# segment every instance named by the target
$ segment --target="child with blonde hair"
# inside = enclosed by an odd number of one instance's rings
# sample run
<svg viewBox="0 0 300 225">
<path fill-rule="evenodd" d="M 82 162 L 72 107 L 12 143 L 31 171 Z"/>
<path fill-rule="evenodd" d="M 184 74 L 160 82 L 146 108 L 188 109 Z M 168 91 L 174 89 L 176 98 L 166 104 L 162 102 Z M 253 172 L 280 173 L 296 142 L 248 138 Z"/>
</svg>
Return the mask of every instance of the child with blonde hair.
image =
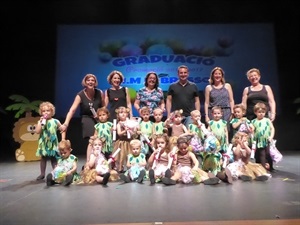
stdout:
<svg viewBox="0 0 300 225">
<path fill-rule="evenodd" d="M 104 154 L 103 153 L 102 148 L 105 144 L 105 138 L 96 137 L 95 139 L 91 141 L 91 154 L 89 158 L 89 161 L 85 164 L 84 168 L 81 172 L 81 176 L 83 183 L 90 184 L 96 182 L 103 185 L 104 186 L 106 186 L 110 177 L 110 169 L 109 164 Z"/>
<path fill-rule="evenodd" d="M 163 116 L 163 110 L 160 108 L 156 108 L 153 110 L 153 114 L 155 122 L 153 123 L 152 130 L 152 136 L 154 139 L 155 135 L 157 135 L 162 134 L 167 132 L 167 127 L 166 129 L 165 124 L 162 120 Z"/>
<path fill-rule="evenodd" d="M 126 183 L 128 183 L 132 181 L 136 181 L 139 183 L 143 183 L 144 178 L 146 173 L 145 167 L 147 163 L 145 154 L 141 152 L 141 145 L 142 145 L 141 141 L 137 139 L 134 139 L 130 141 L 131 150 L 129 154 L 127 156 L 127 165 L 126 163 L 127 170 L 124 174 L 120 174 L 120 178 Z"/>
<path fill-rule="evenodd" d="M 142 120 L 139 124 L 139 126 L 137 130 L 137 134 L 140 135 L 140 139 L 142 142 L 142 152 L 146 155 L 147 159 L 150 152 L 149 146 L 147 142 L 147 141 L 151 142 L 152 136 L 153 123 L 154 122 L 150 121 L 150 110 L 147 106 L 143 106 L 145 107 L 140 108 L 139 112 L 142 119 Z"/>
<path fill-rule="evenodd" d="M 65 186 L 69 186 L 72 183 L 74 175 L 76 174 L 78 158 L 75 155 L 71 154 L 72 149 L 71 146 L 71 142 L 68 140 L 61 140 L 58 145 L 58 147 L 60 154 L 56 167 L 54 168 L 52 172 L 47 175 L 46 182 L 47 186 L 51 186 L 55 184 L 61 184 Z"/>
<path fill-rule="evenodd" d="M 231 171 L 232 177 L 234 180 L 240 179 L 244 181 L 249 181 L 254 180 L 263 181 L 267 180 L 271 177 L 270 176 L 267 172 L 267 171 L 261 164 L 257 163 L 252 163 L 250 160 L 251 150 L 248 143 L 249 138 L 249 134 L 242 132 L 238 131 L 234 136 L 232 140 L 233 148 L 232 148 L 234 156 L 234 162 L 228 164 L 227 168 Z"/>
<path fill-rule="evenodd" d="M 127 160 L 126 158 L 129 153 L 130 147 L 131 149 L 130 142 L 132 138 L 134 134 L 135 136 L 137 127 L 133 128 L 134 127 L 129 126 L 129 119 L 130 109 L 122 106 L 116 109 L 117 119 L 117 139 L 114 145 L 113 155 L 119 148 L 121 149 L 120 153 L 114 158 L 116 169 L 119 173 L 122 173 L 126 168 Z"/>
<path fill-rule="evenodd" d="M 202 131 L 201 126 L 204 126 L 204 124 L 201 124 L 201 114 L 199 110 L 193 110 L 192 112 L 191 110 L 191 114 L 192 124 L 191 122 L 188 126 L 188 130 L 192 137 L 190 141 L 190 144 L 193 148 L 193 152 L 198 156 L 200 155 L 200 151 L 201 153 L 204 149 L 202 144 L 205 136 L 203 132 Z"/>
<path fill-rule="evenodd" d="M 40 134 L 38 142 L 38 147 L 36 152 L 36 156 L 41 157 L 40 164 L 40 175 L 35 179 L 40 180 L 45 178 L 46 167 L 47 165 L 47 161 L 50 160 L 53 169 L 57 166 L 58 148 L 58 141 L 57 130 L 62 130 L 62 125 L 58 119 L 52 118 L 55 114 L 55 107 L 52 103 L 48 102 L 42 102 L 39 106 L 40 121 L 39 119 L 35 130 L 37 134 Z M 66 138 L 66 133 L 61 131 L 61 136 L 62 140 Z"/>
</svg>

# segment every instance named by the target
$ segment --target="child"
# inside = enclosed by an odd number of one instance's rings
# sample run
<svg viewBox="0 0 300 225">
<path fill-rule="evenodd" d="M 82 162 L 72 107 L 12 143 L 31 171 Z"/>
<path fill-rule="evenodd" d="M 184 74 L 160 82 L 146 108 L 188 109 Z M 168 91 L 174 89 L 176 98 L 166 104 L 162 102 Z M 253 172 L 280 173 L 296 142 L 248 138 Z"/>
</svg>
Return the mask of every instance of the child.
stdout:
<svg viewBox="0 0 300 225">
<path fill-rule="evenodd" d="M 145 106 L 139 109 L 141 110 L 139 111 L 142 118 L 142 120 L 139 125 L 138 131 L 137 132 L 140 136 L 141 141 L 143 142 L 142 151 L 147 157 L 149 153 L 149 147 L 147 143 L 147 138 L 150 142 L 151 141 L 152 133 L 153 122 L 151 121 L 150 120 L 150 109 L 147 107 Z"/>
<path fill-rule="evenodd" d="M 273 172 L 274 170 L 273 165 L 273 161 L 271 158 L 269 150 L 269 146 L 274 137 L 275 133 L 275 129 L 270 119 L 265 117 L 267 111 L 267 107 L 264 103 L 258 102 L 254 107 L 254 112 L 256 116 L 256 118 L 251 121 L 254 127 L 253 141 L 256 143 L 256 147 L 255 156 L 256 163 L 261 163 L 264 168 L 268 170 Z"/>
<path fill-rule="evenodd" d="M 35 179 L 40 180 L 44 179 L 47 164 L 47 160 L 51 161 L 52 168 L 54 169 L 57 163 L 58 151 L 58 141 L 57 130 L 60 129 L 62 125 L 58 119 L 52 118 L 55 114 L 55 108 L 53 104 L 49 102 L 42 102 L 39 107 L 39 113 L 41 117 L 37 124 L 36 131 L 37 134 L 40 134 L 38 142 L 38 146 L 36 156 L 41 157 L 40 164 L 40 175 Z M 66 134 L 62 131 L 61 136 L 62 140 L 65 139 Z"/>
<path fill-rule="evenodd" d="M 246 114 L 246 110 L 243 104 L 236 104 L 233 108 L 234 116 L 235 117 L 231 119 L 230 123 L 233 129 L 233 137 L 238 131 L 247 133 L 248 134 L 253 133 L 254 128 L 253 127 L 250 120 L 249 121 L 245 115 Z"/>
<path fill-rule="evenodd" d="M 210 185 L 217 184 L 220 182 L 219 178 L 215 177 L 209 177 L 208 174 L 199 168 L 199 163 L 194 153 L 192 153 L 189 149 L 189 145 L 188 141 L 186 137 L 180 137 L 177 139 L 177 143 L 178 151 L 175 155 L 174 161 L 176 162 L 177 167 L 173 176 L 171 177 L 166 177 L 162 178 L 162 182 L 166 185 L 175 185 L 177 181 L 180 181 L 187 184 L 188 183 L 193 183 L 195 179 L 199 182 L 198 183 L 202 182 L 205 184 Z"/>
<path fill-rule="evenodd" d="M 131 154 L 130 152 L 127 157 L 127 162 L 126 167 L 127 165 L 127 170 L 124 174 L 120 174 L 120 178 L 126 183 L 128 183 L 132 181 L 136 181 L 139 183 L 143 183 L 143 180 L 146 173 L 145 168 L 145 167 L 147 163 L 145 154 L 141 152 L 141 141 L 137 139 L 134 139 L 130 141 L 131 150 Z"/>
<path fill-rule="evenodd" d="M 105 156 L 108 161 L 110 155 L 112 152 L 113 145 L 112 140 L 112 135 L 113 123 L 109 121 L 108 120 L 110 115 L 108 110 L 106 107 L 102 107 L 97 110 L 97 114 L 99 122 L 94 126 L 95 130 L 94 135 L 90 141 L 91 143 L 95 137 L 100 137 L 105 138 L 105 140 L 102 147 L 102 152 Z M 87 148 L 87 162 L 89 162 L 89 156 L 90 158 L 92 147 L 90 142 Z"/>
<path fill-rule="evenodd" d="M 162 134 L 166 132 L 166 129 L 165 124 L 162 120 L 163 116 L 163 110 L 161 108 L 157 108 L 153 110 L 153 114 L 155 122 L 153 124 L 152 129 L 153 127 L 152 132 L 152 138 L 155 138 L 156 135 Z"/>
<path fill-rule="evenodd" d="M 211 111 L 213 119 L 208 122 L 208 130 L 212 132 L 220 142 L 220 152 L 222 153 L 226 153 L 228 144 L 228 134 L 227 123 L 226 121 L 222 119 L 223 114 L 222 112 L 222 108 L 218 106 L 214 106 Z"/>
<path fill-rule="evenodd" d="M 204 139 L 204 135 L 201 129 L 202 124 L 201 124 L 200 120 L 201 118 L 201 114 L 199 110 L 194 110 L 189 114 L 191 114 L 191 118 L 193 122 L 190 125 L 189 123 L 188 129 L 189 133 L 193 135 L 192 139 L 190 140 L 190 144 L 193 148 L 193 152 L 197 155 L 198 155 L 204 150 L 203 147 L 202 143 Z"/>
<path fill-rule="evenodd" d="M 183 110 L 175 110 L 171 115 L 165 122 L 166 127 L 171 129 L 171 135 L 169 136 L 176 136 L 178 137 L 185 134 L 188 134 L 188 131 L 186 127 L 182 122 L 183 118 L 182 113 L 183 115 Z"/>
<path fill-rule="evenodd" d="M 170 153 L 169 140 L 169 138 L 167 134 L 157 134 L 154 140 L 154 147 L 155 149 L 148 159 L 148 165 L 152 167 L 149 170 L 149 177 L 151 185 L 154 185 L 156 182 L 160 182 L 162 177 L 167 176 L 167 177 L 171 177 L 171 173 L 172 165 L 174 165 L 175 161 L 173 161 L 173 157 Z"/>
<path fill-rule="evenodd" d="M 128 117 L 130 112 L 129 108 L 124 107 L 120 107 L 116 109 L 117 117 L 117 133 L 118 137 L 114 145 L 114 147 L 113 154 L 119 148 L 121 149 L 120 153 L 116 156 L 115 161 L 116 170 L 120 173 L 121 173 L 126 170 L 125 169 L 127 162 L 126 158 L 129 153 L 130 146 L 130 142 L 132 139 L 132 134 L 133 136 L 136 132 L 133 128 L 128 126 L 128 122 L 129 118 Z"/>
<path fill-rule="evenodd" d="M 59 158 L 56 166 L 53 170 L 52 172 L 47 175 L 46 182 L 47 186 L 51 186 L 55 184 L 61 184 L 65 186 L 69 186 L 72 183 L 74 174 L 76 174 L 78 158 L 72 154 L 71 153 L 72 150 L 70 141 L 68 140 L 63 140 L 59 142 L 58 147 L 60 154 L 60 158 Z"/>
<path fill-rule="evenodd" d="M 223 161 L 222 155 L 220 152 L 220 145 L 219 141 L 216 137 L 213 132 L 208 130 L 205 126 L 204 124 L 199 121 L 198 120 L 199 125 L 199 129 L 200 128 L 204 138 L 203 148 L 203 152 L 202 150 L 199 155 L 202 160 L 201 164 L 201 168 L 206 172 L 208 173 L 209 177 L 214 178 L 212 177 L 216 176 L 223 181 L 227 183 L 232 183 L 232 178 L 230 170 L 225 167 L 229 163 L 225 161 Z M 226 153 L 224 158 L 226 158 L 230 156 Z"/>
<path fill-rule="evenodd" d="M 84 177 L 89 173 L 88 171 L 95 169 L 96 173 L 95 174 L 95 178 L 96 182 L 101 184 L 104 186 L 106 186 L 110 177 L 110 171 L 109 164 L 104 154 L 103 153 L 102 147 L 105 146 L 105 138 L 102 138 L 96 137 L 91 144 L 92 150 L 92 152 L 89 158 L 89 160 L 85 166 L 85 172 L 83 172 L 82 177 Z"/>
<path fill-rule="evenodd" d="M 250 181 L 254 179 L 259 181 L 263 181 L 268 180 L 270 176 L 267 172 L 266 170 L 261 164 L 255 163 L 250 162 L 251 149 L 250 148 L 248 143 L 249 135 L 248 133 L 237 131 L 239 132 L 236 132 L 232 140 L 234 157 L 234 162 L 230 163 L 227 167 L 231 172 L 233 179 L 237 180 L 239 178 L 243 180 L 244 181 Z"/>
</svg>

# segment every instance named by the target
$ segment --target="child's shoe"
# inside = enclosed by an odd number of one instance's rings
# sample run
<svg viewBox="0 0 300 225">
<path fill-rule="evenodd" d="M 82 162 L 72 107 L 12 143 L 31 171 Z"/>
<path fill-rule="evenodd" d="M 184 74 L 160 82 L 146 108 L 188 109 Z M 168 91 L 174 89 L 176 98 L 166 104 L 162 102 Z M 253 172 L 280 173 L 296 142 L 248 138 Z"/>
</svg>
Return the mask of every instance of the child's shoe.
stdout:
<svg viewBox="0 0 300 225">
<path fill-rule="evenodd" d="M 126 183 L 129 183 L 130 181 L 130 180 L 126 175 L 122 174 L 119 175 L 121 180 L 122 180 Z"/>
<path fill-rule="evenodd" d="M 143 183 L 143 181 L 145 174 L 145 170 L 141 170 L 137 180 L 138 183 Z"/>
<path fill-rule="evenodd" d="M 51 173 L 49 173 L 46 178 L 46 184 L 48 187 L 53 185 L 54 184 L 53 177 Z"/>
<path fill-rule="evenodd" d="M 167 169 L 165 172 L 165 177 L 170 178 L 171 178 L 172 174 L 170 169 Z"/>
<path fill-rule="evenodd" d="M 108 172 L 104 174 L 102 182 L 102 185 L 105 185 L 103 186 L 107 185 L 110 175 L 110 173 Z"/>
<path fill-rule="evenodd" d="M 164 177 L 161 179 L 163 184 L 168 185 L 175 185 L 176 183 L 176 181 L 171 179 L 171 178 Z"/>
<path fill-rule="evenodd" d="M 240 178 L 242 181 L 252 181 L 252 177 L 247 175 L 241 175 Z"/>
<path fill-rule="evenodd" d="M 155 184 L 154 170 L 152 169 L 150 169 L 149 172 L 149 177 L 151 185 Z"/>
<path fill-rule="evenodd" d="M 43 180 L 45 176 L 44 175 L 40 175 L 35 179 L 38 180 Z"/>
<path fill-rule="evenodd" d="M 265 181 L 269 179 L 269 176 L 265 175 L 263 175 L 256 177 L 255 180 L 260 181 Z"/>
<path fill-rule="evenodd" d="M 219 184 L 220 183 L 220 179 L 217 177 L 211 177 L 213 178 L 209 178 L 203 181 L 204 184 L 207 185 L 212 185 Z"/>
<path fill-rule="evenodd" d="M 62 184 L 64 186 L 68 186 L 72 183 L 73 177 L 73 175 L 67 175 L 65 179 Z"/>
</svg>

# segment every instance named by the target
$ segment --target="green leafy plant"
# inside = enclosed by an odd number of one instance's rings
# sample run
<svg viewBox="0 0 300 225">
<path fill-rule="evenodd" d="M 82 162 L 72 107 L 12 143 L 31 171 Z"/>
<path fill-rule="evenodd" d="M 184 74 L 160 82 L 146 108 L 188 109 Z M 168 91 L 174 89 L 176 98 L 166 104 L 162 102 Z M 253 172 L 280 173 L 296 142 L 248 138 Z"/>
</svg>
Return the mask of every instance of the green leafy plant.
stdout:
<svg viewBox="0 0 300 225">
<path fill-rule="evenodd" d="M 32 112 L 33 112 L 39 113 L 39 106 L 42 101 L 40 100 L 36 100 L 31 102 L 25 97 L 21 95 L 13 95 L 9 96 L 9 100 L 10 99 L 16 102 L 16 103 L 6 107 L 5 110 L 13 111 L 17 111 L 16 115 L 15 113 L 15 118 L 19 118 L 23 113 L 25 113 L 27 117 L 28 113 L 30 116 Z"/>
</svg>

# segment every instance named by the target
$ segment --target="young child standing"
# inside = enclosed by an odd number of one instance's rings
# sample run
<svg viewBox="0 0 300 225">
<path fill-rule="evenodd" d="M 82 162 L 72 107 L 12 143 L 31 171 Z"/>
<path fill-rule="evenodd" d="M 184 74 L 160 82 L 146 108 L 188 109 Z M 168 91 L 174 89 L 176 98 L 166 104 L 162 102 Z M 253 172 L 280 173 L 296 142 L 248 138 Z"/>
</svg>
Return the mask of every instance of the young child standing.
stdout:
<svg viewBox="0 0 300 225">
<path fill-rule="evenodd" d="M 189 133 L 193 135 L 192 140 L 191 138 L 190 144 L 193 148 L 193 152 L 198 156 L 204 149 L 203 150 L 203 145 L 204 135 L 201 129 L 201 126 L 204 126 L 204 124 L 201 124 L 200 119 L 201 121 L 201 114 L 199 110 L 195 110 L 191 111 L 191 118 L 193 122 L 192 123 L 188 125 L 188 129 Z"/>
<path fill-rule="evenodd" d="M 148 159 L 149 151 L 149 147 L 147 143 L 147 138 L 150 142 L 152 137 L 152 131 L 153 123 L 154 122 L 150 121 L 150 110 L 147 106 L 143 106 L 145 107 L 140 108 L 140 113 L 142 120 L 139 125 L 137 132 L 140 136 L 140 140 L 143 142 L 142 151 L 147 157 Z"/>
<path fill-rule="evenodd" d="M 160 182 L 163 177 L 171 177 L 172 173 L 171 171 L 172 167 L 175 163 L 173 156 L 170 151 L 169 142 L 169 138 L 167 134 L 157 134 L 154 140 L 154 147 L 155 149 L 148 159 L 148 164 L 150 167 L 149 172 L 149 176 L 150 182 L 153 186 L 156 182 Z"/>
<path fill-rule="evenodd" d="M 189 150 L 189 142 L 186 137 L 180 137 L 177 139 L 177 143 L 178 151 L 176 155 L 175 153 L 175 157 L 174 161 L 175 161 L 177 167 L 174 174 L 172 177 L 166 177 L 162 178 L 162 182 L 166 185 L 175 185 L 177 181 L 180 181 L 187 184 L 188 183 L 194 183 L 196 178 L 198 183 L 202 182 L 205 184 L 209 185 L 218 184 L 220 181 L 220 179 L 216 177 L 209 177 L 208 174 L 199 168 L 199 163 L 194 153 Z"/>
<path fill-rule="evenodd" d="M 166 127 L 170 129 L 171 129 L 171 135 L 169 136 L 174 136 L 178 137 L 185 134 L 188 134 L 188 131 L 186 126 L 182 123 L 183 117 L 183 110 L 175 110 L 171 115 L 165 122 Z"/>
<path fill-rule="evenodd" d="M 222 108 L 218 106 L 214 106 L 211 110 L 212 116 L 213 119 L 208 122 L 208 130 L 212 132 L 220 142 L 220 153 L 226 153 L 228 144 L 228 134 L 227 123 L 226 121 L 222 119 L 223 114 L 222 112 Z"/>
<path fill-rule="evenodd" d="M 132 181 L 136 181 L 139 183 L 143 183 L 144 178 L 146 173 L 145 167 L 147 163 L 145 154 L 141 152 L 141 141 L 137 139 L 134 139 L 130 141 L 131 151 L 128 155 L 127 158 L 127 165 L 126 163 L 127 170 L 124 174 L 120 174 L 120 178 L 126 183 L 128 183 Z"/>
<path fill-rule="evenodd" d="M 100 137 L 105 139 L 105 140 L 102 146 L 102 153 L 106 156 L 104 157 L 108 160 L 110 155 L 111 155 L 113 147 L 112 132 L 113 127 L 113 123 L 108 120 L 110 115 L 109 111 L 106 107 L 102 107 L 97 110 L 97 114 L 99 122 L 94 126 L 95 128 L 94 136 L 90 138 L 92 138 L 91 143 L 96 137 Z M 89 156 L 90 158 L 92 147 L 90 142 L 87 148 L 87 163 L 89 160 Z"/>
<path fill-rule="evenodd" d="M 245 115 L 246 114 L 246 110 L 243 104 L 237 104 L 233 106 L 234 118 L 231 119 L 230 123 L 233 129 L 233 137 L 238 131 L 243 132 L 249 134 L 253 133 L 254 128 L 253 127 L 250 120 L 249 121 Z"/>
<path fill-rule="evenodd" d="M 40 164 L 40 175 L 35 179 L 40 180 L 45 178 L 46 167 L 47 165 L 47 160 L 51 161 L 52 168 L 54 169 L 57 163 L 58 151 L 58 141 L 57 130 L 60 129 L 62 125 L 59 120 L 52 117 L 55 115 L 55 108 L 53 104 L 49 102 L 42 102 L 39 107 L 39 113 L 41 117 L 37 124 L 36 129 L 36 134 L 40 134 L 38 142 L 38 148 L 35 156 L 41 157 Z M 65 139 L 66 134 L 62 131 L 61 136 L 62 140 Z"/>
<path fill-rule="evenodd" d="M 117 133 L 118 137 L 114 145 L 114 147 L 113 153 L 115 153 L 119 147 L 122 150 L 116 156 L 114 160 L 115 162 L 116 170 L 120 173 L 121 173 L 125 170 L 127 162 L 127 158 L 126 158 L 129 153 L 130 147 L 130 142 L 132 139 L 132 135 L 134 135 L 135 131 L 134 131 L 129 127 L 127 123 L 129 119 L 129 115 L 130 111 L 129 108 L 124 107 L 120 107 L 116 109 L 117 117 Z"/>
<path fill-rule="evenodd" d="M 253 140 L 256 144 L 255 158 L 256 162 L 257 163 L 261 163 L 264 168 L 270 171 L 274 171 L 273 165 L 273 161 L 270 155 L 269 148 L 270 144 L 274 137 L 275 133 L 275 129 L 270 119 L 265 117 L 267 110 L 267 108 L 265 104 L 260 102 L 261 103 L 257 103 L 254 107 L 254 112 L 256 116 L 256 118 L 251 121 L 254 127 L 254 131 Z"/>
<path fill-rule="evenodd" d="M 65 186 L 69 186 L 72 183 L 74 175 L 76 174 L 78 158 L 72 154 L 71 153 L 72 150 L 70 141 L 68 140 L 61 140 L 58 145 L 58 148 L 60 153 L 60 157 L 58 158 L 58 162 L 56 166 L 53 170 L 52 172 L 47 175 L 46 182 L 47 186 L 51 186 L 55 184 L 61 184 Z"/>
<path fill-rule="evenodd" d="M 153 127 L 152 132 L 152 137 L 155 138 L 155 136 L 161 134 L 166 133 L 166 129 L 165 124 L 162 120 L 163 116 L 163 110 L 160 108 L 156 108 L 153 110 L 153 114 L 155 122 L 153 124 L 152 129 Z"/>
</svg>

